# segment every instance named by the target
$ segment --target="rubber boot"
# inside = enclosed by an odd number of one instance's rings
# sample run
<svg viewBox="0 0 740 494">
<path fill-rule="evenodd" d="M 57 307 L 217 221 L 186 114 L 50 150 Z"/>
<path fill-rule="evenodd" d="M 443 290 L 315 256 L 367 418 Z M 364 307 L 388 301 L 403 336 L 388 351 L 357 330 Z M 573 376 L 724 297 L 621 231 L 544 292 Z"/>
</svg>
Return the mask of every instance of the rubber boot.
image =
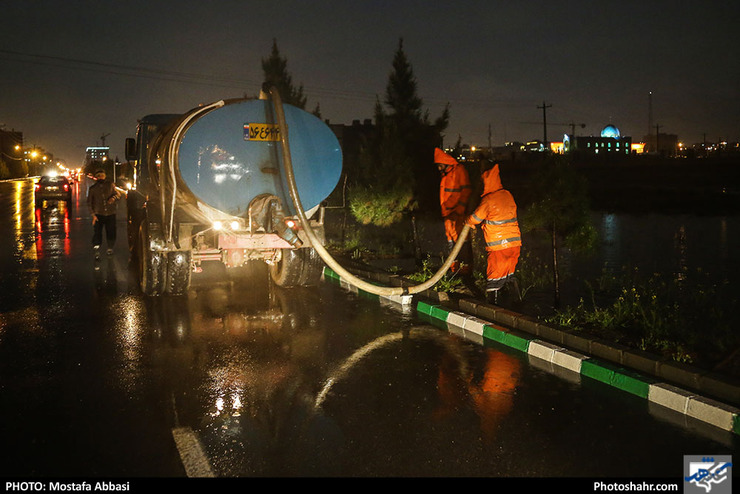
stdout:
<svg viewBox="0 0 740 494">
<path fill-rule="evenodd" d="M 508 281 L 510 287 L 508 287 L 512 290 L 516 301 L 521 302 L 522 298 L 517 278 L 513 276 L 512 275 Z"/>
</svg>

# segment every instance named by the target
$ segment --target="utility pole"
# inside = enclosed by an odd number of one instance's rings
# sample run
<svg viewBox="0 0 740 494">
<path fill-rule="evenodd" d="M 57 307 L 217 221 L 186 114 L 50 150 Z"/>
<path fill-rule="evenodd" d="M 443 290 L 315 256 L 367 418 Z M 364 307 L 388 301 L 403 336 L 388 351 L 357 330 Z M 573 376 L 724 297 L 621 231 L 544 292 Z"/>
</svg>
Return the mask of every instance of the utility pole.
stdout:
<svg viewBox="0 0 740 494">
<path fill-rule="evenodd" d="M 651 134 L 653 126 L 652 122 L 653 118 L 652 103 L 652 91 L 650 91 L 648 97 L 649 97 L 648 106 L 648 136 Z"/>
<path fill-rule="evenodd" d="M 580 124 L 576 124 L 572 122 L 571 123 L 567 125 L 569 125 L 571 129 L 571 136 L 572 134 L 575 138 L 575 128 L 577 125 L 581 127 L 581 128 L 585 128 L 586 124 L 582 123 Z"/>
<path fill-rule="evenodd" d="M 543 119 L 544 135 L 544 139 L 543 137 L 545 147 L 547 148 L 548 144 L 547 137 L 547 125 L 546 112 L 547 108 L 549 108 L 553 106 L 551 105 L 546 105 L 544 100 L 543 104 L 540 108 L 540 106 L 536 107 L 543 110 Z"/>
</svg>

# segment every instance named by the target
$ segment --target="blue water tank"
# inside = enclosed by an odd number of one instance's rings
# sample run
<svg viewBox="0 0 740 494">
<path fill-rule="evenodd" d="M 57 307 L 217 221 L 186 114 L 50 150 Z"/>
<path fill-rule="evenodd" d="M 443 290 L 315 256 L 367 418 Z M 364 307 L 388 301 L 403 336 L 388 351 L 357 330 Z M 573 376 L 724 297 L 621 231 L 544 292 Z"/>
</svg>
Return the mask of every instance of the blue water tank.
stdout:
<svg viewBox="0 0 740 494">
<path fill-rule="evenodd" d="M 265 193 L 279 197 L 288 214 L 295 214 L 284 172 L 282 146 L 276 135 L 278 130 L 272 101 L 251 99 L 228 104 L 199 117 L 185 131 L 178 149 L 178 172 L 185 185 L 201 202 L 232 215 L 243 215 L 254 198 Z M 317 117 L 303 110 L 286 104 L 284 110 L 288 132 L 290 149 L 296 184 L 303 208 L 307 211 L 318 205 L 331 194 L 340 179 L 342 164 L 342 152 L 337 138 L 328 126 Z"/>
</svg>

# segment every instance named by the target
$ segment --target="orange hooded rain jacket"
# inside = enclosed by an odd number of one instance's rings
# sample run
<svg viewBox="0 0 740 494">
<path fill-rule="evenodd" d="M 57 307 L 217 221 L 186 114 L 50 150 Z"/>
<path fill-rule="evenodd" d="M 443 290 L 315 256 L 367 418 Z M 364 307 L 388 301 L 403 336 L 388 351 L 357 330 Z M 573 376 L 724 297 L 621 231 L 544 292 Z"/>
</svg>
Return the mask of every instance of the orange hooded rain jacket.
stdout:
<svg viewBox="0 0 740 494">
<path fill-rule="evenodd" d="M 441 212 L 444 222 L 447 241 L 456 242 L 459 234 L 463 228 L 468 201 L 472 191 L 468 173 L 464 166 L 459 164 L 457 160 L 447 154 L 439 148 L 435 148 L 434 160 L 437 165 L 446 165 L 441 169 L 442 177 L 440 183 L 440 198 Z"/>
<path fill-rule="evenodd" d="M 510 192 L 503 188 L 500 177 L 498 164 L 482 174 L 483 188 L 481 203 L 465 223 L 472 227 L 482 223 L 482 227 L 486 248 L 489 253 L 488 258 L 487 279 L 491 281 L 504 280 L 514 272 L 519 256 L 521 244 L 521 238 L 517 215 L 517 206 Z"/>
</svg>

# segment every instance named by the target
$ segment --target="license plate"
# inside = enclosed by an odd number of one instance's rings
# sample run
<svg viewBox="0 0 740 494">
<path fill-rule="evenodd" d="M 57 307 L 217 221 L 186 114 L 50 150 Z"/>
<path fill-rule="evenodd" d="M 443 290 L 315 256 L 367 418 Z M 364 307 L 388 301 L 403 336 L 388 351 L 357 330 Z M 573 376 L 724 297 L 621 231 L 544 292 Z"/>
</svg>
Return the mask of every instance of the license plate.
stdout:
<svg viewBox="0 0 740 494">
<path fill-rule="evenodd" d="M 51 191 L 55 191 L 59 188 L 56 186 L 49 186 L 45 188 L 47 189 L 45 190 Z"/>
<path fill-rule="evenodd" d="M 272 124 L 250 123 L 246 123 L 244 126 L 244 140 L 257 141 L 281 141 L 279 127 L 280 126 Z"/>
</svg>

